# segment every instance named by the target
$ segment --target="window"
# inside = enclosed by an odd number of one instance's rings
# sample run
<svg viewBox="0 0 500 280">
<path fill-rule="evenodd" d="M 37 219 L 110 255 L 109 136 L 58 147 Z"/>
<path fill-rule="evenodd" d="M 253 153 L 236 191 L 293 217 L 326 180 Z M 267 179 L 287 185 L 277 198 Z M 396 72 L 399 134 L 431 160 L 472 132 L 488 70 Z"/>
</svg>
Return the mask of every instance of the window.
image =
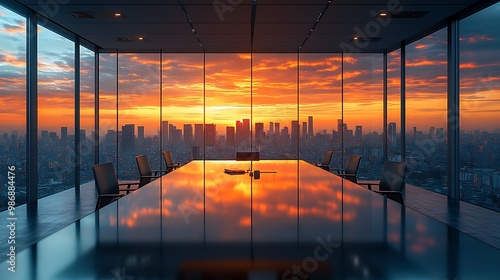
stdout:
<svg viewBox="0 0 500 280">
<path fill-rule="evenodd" d="M 94 180 L 92 169 L 92 167 L 95 163 L 95 137 L 94 139 L 95 128 L 95 53 L 83 47 L 80 47 L 80 152 L 80 180 L 81 184 Z"/>
<path fill-rule="evenodd" d="M 99 134 L 99 163 L 112 162 L 117 167 L 118 132 L 117 115 L 117 80 L 117 60 L 118 58 L 116 54 L 105 54 L 99 54 Z"/>
<path fill-rule="evenodd" d="M 331 164 L 332 168 L 343 168 L 341 153 L 341 135 L 336 128 L 337 120 L 342 118 L 341 107 L 341 81 L 342 77 L 341 72 L 341 55 L 337 54 L 300 54 L 300 76 L 299 85 L 300 89 L 299 96 L 300 101 L 299 105 L 300 121 L 302 128 L 300 146 L 300 159 L 310 162 L 321 162 L 323 155 L 326 150 L 332 150 L 333 154 Z M 303 129 L 305 124 L 308 129 Z"/>
<path fill-rule="evenodd" d="M 236 151 L 251 151 L 251 113 L 250 54 L 206 54 L 205 81 L 206 92 L 205 99 L 205 147 L 206 159 L 234 159 Z M 234 130 L 234 145 L 226 145 L 226 131 L 231 130 L 231 126 Z M 229 139 L 230 143 L 233 139 Z"/>
<path fill-rule="evenodd" d="M 119 67 L 118 76 L 119 81 L 118 86 L 118 134 L 119 138 L 118 147 L 118 162 L 117 173 L 119 179 L 129 180 L 138 178 L 138 169 L 136 164 L 135 155 L 147 155 L 153 170 L 160 170 L 161 158 L 159 137 L 160 99 L 160 58 L 159 54 L 119 54 L 118 59 L 118 63 Z"/>
<path fill-rule="evenodd" d="M 362 156 L 358 173 L 358 178 L 365 179 L 379 179 L 382 171 L 383 163 L 383 70 L 382 66 L 383 60 L 382 54 L 350 54 L 344 56 L 344 71 L 343 120 L 337 120 L 337 131 L 342 131 L 343 138 L 344 162 L 347 160 L 348 156 L 353 154 Z"/>
<path fill-rule="evenodd" d="M 397 50 L 387 54 L 387 122 L 387 132 L 388 154 L 388 160 L 393 161 L 401 161 L 401 125 L 401 50 Z"/>
<path fill-rule="evenodd" d="M 500 52 L 495 42 L 500 40 L 500 32 L 497 27 L 500 22 L 498 15 L 500 11 L 500 4 L 496 4 L 488 8 L 460 21 L 460 164 L 460 194 L 462 200 L 495 210 L 500 212 L 500 125 L 498 121 L 500 117 L 500 102 L 499 98 L 500 92 Z"/>
<path fill-rule="evenodd" d="M 164 54 L 162 63 L 163 71 L 162 88 L 162 150 L 171 150 L 174 161 L 185 162 L 195 159 L 202 159 L 204 150 L 203 145 L 203 135 L 204 131 L 203 114 L 204 99 L 203 54 Z"/>
<path fill-rule="evenodd" d="M 447 29 L 445 28 L 415 42 L 407 46 L 406 61 L 406 142 L 406 161 L 408 165 L 407 182 L 413 185 L 447 195 L 447 130 L 447 38 Z"/>
<path fill-rule="evenodd" d="M 297 55 L 293 54 L 253 54 L 252 81 L 252 117 L 253 141 L 254 151 L 260 151 L 260 159 L 298 159 L 297 151 L 298 142 L 302 133 L 301 128 L 301 122 L 297 118 L 298 114 L 297 93 Z"/>
<path fill-rule="evenodd" d="M 39 133 L 38 137 L 38 194 L 39 198 L 74 187 L 75 180 L 74 163 L 75 152 L 74 123 L 75 116 L 74 77 L 74 42 L 40 25 L 38 30 L 38 129 Z"/>
<path fill-rule="evenodd" d="M 0 166 L 15 166 L 16 182 L 16 204 L 23 204 L 26 200 L 26 144 L 25 140 L 26 128 L 26 46 L 25 37 L 26 39 L 26 19 L 0 5 L 0 103 L 3 108 L 0 112 Z M 0 173 L 0 211 L 7 209 L 7 198 L 8 188 L 7 172 Z"/>
</svg>

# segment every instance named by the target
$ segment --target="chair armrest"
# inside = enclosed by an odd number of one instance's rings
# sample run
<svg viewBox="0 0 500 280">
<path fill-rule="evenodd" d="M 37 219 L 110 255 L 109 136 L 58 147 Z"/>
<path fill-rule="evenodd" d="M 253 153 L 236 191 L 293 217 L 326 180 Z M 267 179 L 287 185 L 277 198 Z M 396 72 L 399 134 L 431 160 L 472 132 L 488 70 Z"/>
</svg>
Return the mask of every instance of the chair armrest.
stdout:
<svg viewBox="0 0 500 280">
<path fill-rule="evenodd" d="M 140 183 L 138 181 L 135 181 L 131 182 L 119 182 L 119 191 L 125 191 L 129 192 L 137 190 Z M 133 188 L 131 186 L 133 185 L 137 185 L 137 187 Z M 120 186 L 128 186 L 125 188 L 120 188 Z"/>
<path fill-rule="evenodd" d="M 154 175 L 157 178 L 163 176 L 160 174 L 165 173 L 162 175 L 169 173 L 169 171 L 167 170 L 152 170 L 153 177 Z M 144 177 L 146 176 L 141 176 Z"/>
<path fill-rule="evenodd" d="M 373 190 L 374 192 L 382 194 L 403 194 L 399 191 L 387 191 Z"/>
<path fill-rule="evenodd" d="M 101 194 L 103 195 L 99 195 L 99 197 L 121 197 L 125 195 L 123 194 Z"/>
<path fill-rule="evenodd" d="M 357 185 L 366 185 L 370 191 L 371 190 L 372 190 L 371 186 L 375 185 L 379 185 L 380 183 L 380 181 L 358 181 Z"/>
<path fill-rule="evenodd" d="M 338 175 L 343 174 L 340 172 L 345 172 L 345 169 L 339 168 L 331 168 L 330 170 L 332 173 L 336 173 Z"/>
</svg>

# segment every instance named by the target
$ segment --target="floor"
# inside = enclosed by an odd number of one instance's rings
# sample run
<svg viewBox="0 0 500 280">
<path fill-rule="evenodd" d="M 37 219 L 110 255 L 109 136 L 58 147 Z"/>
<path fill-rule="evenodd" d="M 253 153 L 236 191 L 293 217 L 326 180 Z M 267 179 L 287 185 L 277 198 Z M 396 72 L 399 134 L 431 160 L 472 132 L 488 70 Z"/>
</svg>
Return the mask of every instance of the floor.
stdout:
<svg viewBox="0 0 500 280">
<path fill-rule="evenodd" d="M 40 199 L 37 211 L 28 216 L 26 204 L 16 207 L 16 248 L 18 252 L 57 231 L 93 212 L 97 199 L 94 183 L 90 182 L 81 186 L 79 196 L 75 196 L 75 190 L 71 189 Z M 500 249 L 500 223 L 491 223 L 500 220 L 500 213 L 489 210 L 467 203 L 461 202 L 457 204 L 450 203 L 445 196 L 409 185 L 406 188 L 405 200 L 406 206 L 418 211 L 441 222 L 452 226 L 466 233 L 495 247 Z M 9 228 L 3 225 L 0 229 L 0 236 L 5 237 L 9 235 Z M 0 252 L 6 252 L 9 244 L 3 241 L 0 245 Z M 0 212 L 0 220 L 7 221 L 7 211 Z"/>
</svg>

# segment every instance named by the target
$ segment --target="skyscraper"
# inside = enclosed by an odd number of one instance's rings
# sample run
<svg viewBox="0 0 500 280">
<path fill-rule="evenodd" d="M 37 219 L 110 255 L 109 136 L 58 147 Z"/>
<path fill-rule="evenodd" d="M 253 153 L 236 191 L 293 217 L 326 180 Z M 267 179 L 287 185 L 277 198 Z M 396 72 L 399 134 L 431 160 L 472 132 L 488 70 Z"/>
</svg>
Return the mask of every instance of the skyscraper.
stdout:
<svg viewBox="0 0 500 280">
<path fill-rule="evenodd" d="M 164 144 L 169 142 L 169 122 L 167 121 L 162 121 L 162 126 L 161 130 L 162 136 L 162 141 Z"/>
<path fill-rule="evenodd" d="M 184 140 L 185 144 L 189 144 L 190 145 L 193 141 L 193 128 L 191 124 L 184 124 Z"/>
<path fill-rule="evenodd" d="M 130 152 L 134 152 L 135 150 L 135 125 L 133 124 L 127 124 L 123 126 L 122 127 L 122 151 Z"/>
<path fill-rule="evenodd" d="M 265 142 L 264 123 L 255 123 L 255 142 L 257 145 L 261 145 L 265 143 Z"/>
<path fill-rule="evenodd" d="M 297 120 L 293 120 L 291 123 L 291 135 L 292 143 L 296 144 L 297 143 L 300 129 L 299 122 Z"/>
<path fill-rule="evenodd" d="M 388 126 L 388 138 L 389 144 L 391 147 L 395 147 L 396 145 L 396 123 L 394 122 L 390 122 Z"/>
<path fill-rule="evenodd" d="M 306 134 L 310 137 L 314 136 L 313 123 L 313 116 L 308 116 L 308 134 Z"/>
<path fill-rule="evenodd" d="M 195 124 L 194 139 L 194 145 L 200 147 L 203 145 L 203 132 L 204 134 L 203 124 Z"/>
<path fill-rule="evenodd" d="M 214 147 L 216 142 L 216 125 L 214 124 L 206 124 L 205 127 L 206 138 L 205 139 L 205 143 L 207 147 Z"/>
<path fill-rule="evenodd" d="M 248 140 L 249 142 L 250 136 L 250 120 L 248 119 L 244 119 L 241 121 L 236 121 L 236 145 L 240 145 L 243 143 L 247 143 Z"/>
<path fill-rule="evenodd" d="M 308 124 L 307 122 L 303 122 L 302 125 L 302 134 L 301 136 L 305 138 L 306 137 L 308 136 Z"/>
<path fill-rule="evenodd" d="M 68 128 L 66 127 L 61 127 L 61 141 L 63 146 L 64 144 L 64 146 L 68 144 L 67 139 L 68 141 Z"/>
<path fill-rule="evenodd" d="M 142 148 L 144 144 L 145 135 L 144 134 L 144 126 L 138 126 L 138 143 L 137 143 L 139 148 Z"/>
<path fill-rule="evenodd" d="M 234 146 L 235 144 L 235 128 L 231 126 L 227 126 L 229 127 L 226 127 L 226 145 L 229 146 Z"/>
</svg>

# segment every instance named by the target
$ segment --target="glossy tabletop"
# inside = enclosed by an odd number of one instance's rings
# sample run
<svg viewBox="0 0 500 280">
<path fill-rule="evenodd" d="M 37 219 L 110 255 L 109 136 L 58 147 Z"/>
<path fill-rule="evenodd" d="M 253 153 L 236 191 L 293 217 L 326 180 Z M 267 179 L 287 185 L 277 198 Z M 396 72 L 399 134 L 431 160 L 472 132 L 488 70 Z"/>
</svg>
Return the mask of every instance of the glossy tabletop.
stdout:
<svg viewBox="0 0 500 280">
<path fill-rule="evenodd" d="M 16 273 L 8 272 L 9 262 L 0 263 L 0 279 L 499 279 L 500 251 L 441 223 L 303 161 L 291 160 L 254 162 L 218 161 L 194 161 L 176 170 L 44 239 L 31 247 L 16 254 Z M 223 169 L 244 170 L 244 174 L 225 174 Z"/>
</svg>

